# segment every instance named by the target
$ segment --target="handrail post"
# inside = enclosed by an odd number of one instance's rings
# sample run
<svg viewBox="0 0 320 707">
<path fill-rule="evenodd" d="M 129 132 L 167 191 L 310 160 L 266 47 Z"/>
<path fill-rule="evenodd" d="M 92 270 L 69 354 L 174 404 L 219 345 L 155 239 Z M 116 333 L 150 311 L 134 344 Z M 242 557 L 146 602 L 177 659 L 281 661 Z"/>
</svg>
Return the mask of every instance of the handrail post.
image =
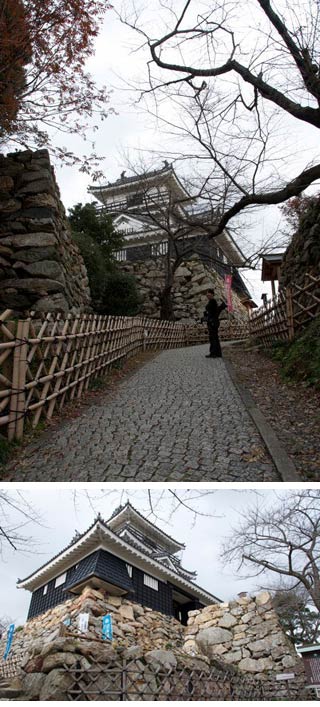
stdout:
<svg viewBox="0 0 320 707">
<path fill-rule="evenodd" d="M 12 381 L 12 388 L 10 404 L 8 431 L 8 440 L 12 442 L 13 438 L 18 440 L 23 438 L 25 411 L 25 389 L 27 365 L 29 327 L 30 327 L 30 320 L 19 320 L 17 324 L 16 343 L 13 358 Z"/>
<path fill-rule="evenodd" d="M 287 316 L 288 332 L 289 340 L 292 340 L 294 337 L 294 326 L 293 309 L 292 290 L 290 286 L 286 287 L 286 308 Z"/>
</svg>

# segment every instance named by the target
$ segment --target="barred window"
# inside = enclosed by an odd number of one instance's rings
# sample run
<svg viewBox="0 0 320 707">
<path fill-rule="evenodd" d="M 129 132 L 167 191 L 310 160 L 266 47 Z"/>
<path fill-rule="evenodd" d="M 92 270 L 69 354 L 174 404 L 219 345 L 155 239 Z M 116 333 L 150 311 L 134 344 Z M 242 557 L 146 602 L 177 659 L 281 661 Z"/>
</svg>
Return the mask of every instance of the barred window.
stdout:
<svg viewBox="0 0 320 707">
<path fill-rule="evenodd" d="M 127 258 L 127 252 L 124 248 L 123 250 L 117 251 L 115 253 L 115 259 L 120 262 L 123 261 L 125 261 Z"/>
<path fill-rule="evenodd" d="M 143 581 L 144 579 L 144 585 L 149 587 L 157 591 L 158 591 L 158 580 L 148 575 L 144 574 Z"/>
<path fill-rule="evenodd" d="M 151 254 L 152 256 L 163 255 L 167 254 L 168 250 L 168 241 L 163 241 L 163 242 L 151 244 Z"/>
<path fill-rule="evenodd" d="M 130 577 L 132 578 L 132 571 L 133 569 L 131 565 L 127 564 L 126 565 L 127 571 Z"/>
</svg>

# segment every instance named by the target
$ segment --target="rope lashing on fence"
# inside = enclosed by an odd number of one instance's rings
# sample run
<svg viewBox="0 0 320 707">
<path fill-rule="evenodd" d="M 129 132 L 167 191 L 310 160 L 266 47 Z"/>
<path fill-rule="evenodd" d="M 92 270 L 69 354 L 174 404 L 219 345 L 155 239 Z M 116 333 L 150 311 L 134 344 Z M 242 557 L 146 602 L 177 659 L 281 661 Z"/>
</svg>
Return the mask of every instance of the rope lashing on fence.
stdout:
<svg viewBox="0 0 320 707">
<path fill-rule="evenodd" d="M 0 426 L 6 429 L 9 439 L 22 439 L 26 417 L 35 428 L 42 415 L 50 421 L 58 400 L 60 409 L 68 402 L 80 397 L 88 388 L 91 380 L 103 376 L 112 365 L 142 351 L 167 349 L 202 344 L 208 342 L 208 331 L 205 325 L 153 320 L 140 317 L 108 317 L 100 315 L 83 315 L 75 317 L 68 315 L 64 320 L 60 314 L 49 313 L 43 317 L 31 316 L 25 320 L 7 320 L 13 313 L 9 311 L 8 316 L 0 315 L 0 363 L 2 367 L 0 375 Z M 232 333 L 233 338 L 247 332 L 245 325 L 227 321 L 227 331 Z"/>
</svg>

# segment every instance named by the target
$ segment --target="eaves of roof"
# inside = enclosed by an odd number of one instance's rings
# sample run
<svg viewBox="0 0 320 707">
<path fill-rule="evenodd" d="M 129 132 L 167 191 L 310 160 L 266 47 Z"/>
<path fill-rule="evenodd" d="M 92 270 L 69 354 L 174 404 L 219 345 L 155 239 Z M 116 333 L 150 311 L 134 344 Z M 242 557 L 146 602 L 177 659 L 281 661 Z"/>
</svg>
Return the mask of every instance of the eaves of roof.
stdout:
<svg viewBox="0 0 320 707">
<path fill-rule="evenodd" d="M 105 524 L 99 517 L 91 527 L 74 542 L 33 573 L 23 580 L 18 581 L 17 587 L 33 591 L 70 567 L 80 558 L 100 547 L 110 551 L 120 552 L 126 561 L 131 562 L 135 561 L 135 565 L 142 564 L 149 568 L 149 572 L 165 579 L 174 580 L 176 586 L 187 589 L 192 589 L 195 595 L 204 603 L 214 603 L 222 601 L 194 583 L 182 577 L 176 572 L 166 567 L 161 563 L 138 550 L 128 543 L 124 541 Z M 108 548 L 103 544 L 103 538 L 110 540 Z"/>
<path fill-rule="evenodd" d="M 108 520 L 106 521 L 106 525 L 112 528 L 113 523 L 116 518 L 118 519 L 128 511 L 133 512 L 143 523 L 143 525 L 149 526 L 160 537 L 162 536 L 166 538 L 175 546 L 177 550 L 181 549 L 185 549 L 185 544 L 180 542 L 169 536 L 166 532 L 159 528 L 153 523 L 146 518 L 128 501 L 124 506 L 119 509 L 116 515 L 112 514 Z"/>
<path fill-rule="evenodd" d="M 141 184 L 156 180 L 159 178 L 168 177 L 172 178 L 175 182 L 179 189 L 183 191 L 186 197 L 191 200 L 192 198 L 188 193 L 176 174 L 173 168 L 170 166 L 162 169 L 149 172 L 139 175 L 134 175 L 130 177 L 125 177 L 114 182 L 99 186 L 88 186 L 88 192 L 98 197 L 103 193 L 112 195 L 112 193 L 120 192 L 129 185 Z"/>
</svg>

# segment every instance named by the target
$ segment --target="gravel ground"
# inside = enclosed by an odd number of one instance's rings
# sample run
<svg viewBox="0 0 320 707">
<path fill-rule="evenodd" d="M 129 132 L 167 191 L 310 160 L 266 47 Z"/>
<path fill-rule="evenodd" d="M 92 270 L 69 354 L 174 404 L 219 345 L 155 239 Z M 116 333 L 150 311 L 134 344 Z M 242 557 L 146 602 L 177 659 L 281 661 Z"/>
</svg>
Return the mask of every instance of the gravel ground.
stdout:
<svg viewBox="0 0 320 707">
<path fill-rule="evenodd" d="M 294 463 L 303 481 L 320 481 L 320 393 L 313 388 L 307 387 L 300 383 L 294 384 L 285 383 L 281 380 L 278 363 L 270 359 L 260 351 L 234 347 L 227 347 L 224 352 L 233 365 L 240 381 L 248 388 L 256 403 L 271 425 L 289 456 Z"/>
<path fill-rule="evenodd" d="M 280 480 L 258 432 L 246 410 L 224 364 L 223 359 L 206 359 L 207 345 L 162 352 L 111 390 L 102 393 L 93 404 L 80 411 L 76 418 L 56 424 L 23 449 L 18 458 L 9 466 L 5 479 L 13 481 L 77 481 L 82 482 L 99 481 L 243 481 L 252 482 Z"/>
</svg>

